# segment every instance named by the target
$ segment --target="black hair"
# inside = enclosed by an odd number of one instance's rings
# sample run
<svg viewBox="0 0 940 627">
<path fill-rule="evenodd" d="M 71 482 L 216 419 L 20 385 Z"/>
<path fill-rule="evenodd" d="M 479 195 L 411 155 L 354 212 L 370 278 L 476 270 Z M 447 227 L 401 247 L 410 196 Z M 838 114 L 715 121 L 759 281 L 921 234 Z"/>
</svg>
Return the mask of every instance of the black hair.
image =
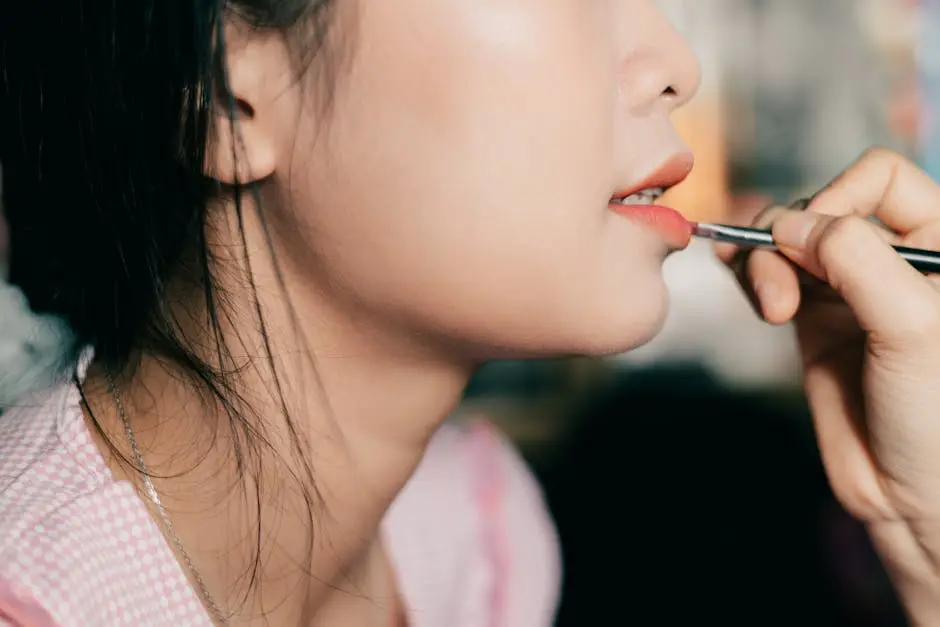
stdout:
<svg viewBox="0 0 940 627">
<path fill-rule="evenodd" d="M 223 106 L 234 125 L 236 105 L 228 90 L 225 72 L 225 24 L 238 18 L 251 28 L 301 34 L 300 40 L 313 51 L 324 41 L 330 0 L 130 0 L 103 2 L 88 0 L 4 0 L 0 5 L 0 158 L 4 181 L 4 204 L 11 240 L 10 281 L 20 287 L 35 311 L 54 314 L 67 321 L 75 336 L 67 361 L 74 364 L 84 346 L 94 347 L 96 365 L 116 377 L 132 373 L 143 354 L 172 364 L 221 409 L 231 430 L 240 472 L 269 444 L 248 418 L 249 406 L 238 393 L 237 376 L 219 326 L 234 305 L 232 295 L 219 292 L 217 262 L 207 241 L 207 218 L 217 194 L 231 194 L 241 224 L 242 196 L 252 190 L 236 183 L 230 190 L 207 178 L 203 169 L 214 118 Z M 204 338 L 188 337 L 173 291 L 180 285 L 192 290 L 209 326 L 211 351 L 207 358 Z M 305 463 L 306 477 L 300 477 L 311 518 L 317 501 L 310 463 Z M 261 316 L 252 284 L 247 286 L 247 306 Z M 250 580 L 257 578 L 261 546 Z M 268 346 L 267 359 L 273 372 L 273 359 Z"/>
</svg>

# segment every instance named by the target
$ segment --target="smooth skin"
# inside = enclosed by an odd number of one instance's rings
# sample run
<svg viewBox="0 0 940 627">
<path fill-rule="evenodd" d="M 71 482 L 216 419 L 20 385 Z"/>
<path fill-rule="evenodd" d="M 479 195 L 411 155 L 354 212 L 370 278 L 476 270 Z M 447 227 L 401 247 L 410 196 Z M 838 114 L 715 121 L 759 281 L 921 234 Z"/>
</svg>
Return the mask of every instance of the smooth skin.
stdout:
<svg viewBox="0 0 940 627">
<path fill-rule="evenodd" d="M 608 209 L 613 193 L 639 185 L 673 158 L 692 158 L 669 119 L 672 111 L 694 95 L 701 77 L 696 56 L 650 0 L 401 0 L 336 0 L 324 47 L 298 71 L 298 48 L 281 33 L 249 28 L 233 15 L 227 21 L 226 65 L 239 116 L 233 126 L 226 108 L 220 106 L 205 172 L 222 183 L 249 182 L 258 192 L 264 225 L 246 195 L 243 225 L 228 198 L 210 211 L 211 252 L 224 264 L 217 289 L 238 303 L 222 332 L 242 370 L 240 384 L 252 403 L 252 423 L 282 454 L 259 453 L 258 504 L 231 487 L 245 484 L 230 443 L 216 435 L 215 412 L 205 410 L 201 397 L 156 359 L 145 358 L 132 381 L 119 382 L 127 412 L 176 532 L 212 597 L 238 613 L 232 625 L 389 625 L 388 608 L 372 601 L 395 596 L 396 583 L 379 528 L 387 509 L 415 471 L 434 433 L 452 412 L 477 366 L 493 358 L 619 353 L 650 340 L 663 324 L 667 303 L 661 263 L 673 249 L 660 233 Z M 85 386 L 89 405 L 105 433 L 128 456 L 121 422 L 102 374 L 93 369 Z M 298 432 L 318 488 L 313 529 L 298 481 L 307 471 L 290 446 Z M 256 555 L 259 514 L 264 563 L 246 604 L 239 604 Z M 265 354 L 265 345 L 273 352 L 277 381 L 293 422 L 287 422 Z M 251 275 L 268 338 L 259 335 L 247 277 Z M 179 318 L 190 321 L 197 306 L 182 291 L 169 299 L 185 307 Z M 115 458 L 111 470 L 142 488 L 139 475 Z M 197 327 L 190 334 L 211 348 L 216 340 Z M 243 262 L 240 228 L 247 240 L 249 263 Z"/>
</svg>

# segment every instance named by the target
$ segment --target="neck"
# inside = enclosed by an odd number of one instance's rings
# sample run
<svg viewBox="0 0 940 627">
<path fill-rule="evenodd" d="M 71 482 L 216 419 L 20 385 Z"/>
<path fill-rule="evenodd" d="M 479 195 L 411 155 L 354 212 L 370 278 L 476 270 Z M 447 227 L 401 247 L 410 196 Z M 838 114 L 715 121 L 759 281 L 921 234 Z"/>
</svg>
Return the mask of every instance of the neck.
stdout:
<svg viewBox="0 0 940 627">
<path fill-rule="evenodd" d="M 172 523 L 215 603 L 246 620 L 259 615 L 279 625 L 320 616 L 335 616 L 337 606 L 362 604 L 361 612 L 374 611 L 375 576 L 379 526 L 386 510 L 416 468 L 434 431 L 453 410 L 472 371 L 471 363 L 448 360 L 401 329 L 389 328 L 343 298 L 324 298 L 326 286 L 301 281 L 287 266 L 280 268 L 281 279 L 275 280 L 274 267 L 250 260 L 267 337 L 262 336 L 252 305 L 223 330 L 231 359 L 239 374 L 229 381 L 237 395 L 234 410 L 186 382 L 172 366 L 155 357 L 146 357 L 132 379 L 117 384 L 143 457 Z M 89 409 L 116 450 L 133 460 L 114 404 L 93 369 L 88 384 Z M 141 486 L 140 473 L 112 456 L 109 462 L 117 475 Z"/>
</svg>

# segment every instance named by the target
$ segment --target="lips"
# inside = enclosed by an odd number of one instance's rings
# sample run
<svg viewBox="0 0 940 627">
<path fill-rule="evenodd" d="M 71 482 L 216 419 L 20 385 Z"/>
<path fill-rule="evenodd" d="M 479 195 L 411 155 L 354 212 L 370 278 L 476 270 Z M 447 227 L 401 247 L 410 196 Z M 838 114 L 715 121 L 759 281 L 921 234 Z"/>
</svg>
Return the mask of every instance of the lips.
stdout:
<svg viewBox="0 0 940 627">
<path fill-rule="evenodd" d="M 672 248 L 681 249 L 688 246 L 691 236 L 691 224 L 678 212 L 673 209 L 656 205 L 655 201 L 661 191 L 665 191 L 684 180 L 690 173 L 694 162 L 691 153 L 680 153 L 670 158 L 650 175 L 633 186 L 615 192 L 609 203 L 609 208 L 616 213 L 635 222 L 656 233 Z M 656 195 L 655 200 L 649 195 Z"/>
<path fill-rule="evenodd" d="M 617 203 L 611 203 L 610 207 L 612 211 L 634 222 L 655 233 L 671 248 L 678 250 L 684 249 L 689 245 L 692 235 L 692 225 L 678 212 L 672 209 L 655 205 L 624 205 Z"/>
<path fill-rule="evenodd" d="M 620 189 L 614 192 L 611 198 L 612 201 L 618 202 L 624 198 L 652 188 L 660 188 L 665 191 L 686 179 L 694 167 L 694 159 L 691 153 L 679 153 L 666 160 L 663 164 L 647 177 L 628 188 Z"/>
</svg>

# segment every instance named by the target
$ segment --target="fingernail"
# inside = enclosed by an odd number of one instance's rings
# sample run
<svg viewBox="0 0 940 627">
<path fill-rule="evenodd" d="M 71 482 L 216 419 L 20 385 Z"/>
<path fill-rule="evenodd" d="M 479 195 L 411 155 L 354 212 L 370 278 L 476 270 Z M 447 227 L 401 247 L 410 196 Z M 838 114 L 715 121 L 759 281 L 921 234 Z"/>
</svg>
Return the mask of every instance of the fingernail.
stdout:
<svg viewBox="0 0 940 627">
<path fill-rule="evenodd" d="M 786 212 L 773 224 L 773 233 L 775 241 L 780 245 L 800 249 L 804 248 L 814 227 L 818 221 L 818 217 L 811 213 L 803 212 Z"/>
</svg>

